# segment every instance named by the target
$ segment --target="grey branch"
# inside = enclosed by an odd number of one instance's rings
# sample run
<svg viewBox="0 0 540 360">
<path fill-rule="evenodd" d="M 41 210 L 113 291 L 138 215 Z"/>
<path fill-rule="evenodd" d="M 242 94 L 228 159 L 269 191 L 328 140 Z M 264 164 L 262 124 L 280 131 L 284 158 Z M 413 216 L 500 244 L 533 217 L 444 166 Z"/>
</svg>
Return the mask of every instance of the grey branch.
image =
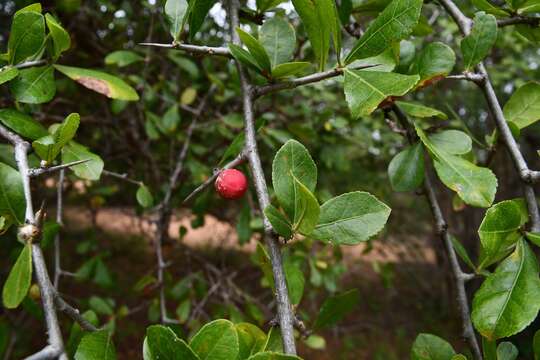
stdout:
<svg viewBox="0 0 540 360">
<path fill-rule="evenodd" d="M 59 225 L 63 225 L 63 189 L 65 173 L 65 169 L 61 169 L 59 173 L 57 185 L 57 208 L 56 221 Z M 55 264 L 54 281 L 54 287 L 58 292 L 59 281 L 62 274 L 61 264 L 60 243 L 60 230 L 55 236 L 54 243 L 54 260 Z"/>
<path fill-rule="evenodd" d="M 540 24 L 540 17 L 535 17 L 523 16 L 519 15 L 513 17 L 502 19 L 497 20 L 497 27 L 501 27 L 519 24 L 524 24 L 528 25 L 532 27 L 538 27 Z"/>
<path fill-rule="evenodd" d="M 481 74 L 466 72 L 462 74 L 450 75 L 445 78 L 449 79 L 460 80 L 465 80 L 470 81 L 476 83 L 481 83 L 485 81 L 485 77 Z"/>
<path fill-rule="evenodd" d="M 35 177 L 45 173 L 50 173 L 66 169 L 71 167 L 77 165 L 91 161 L 91 159 L 82 159 L 84 160 L 80 160 L 68 163 L 50 167 L 31 168 L 27 171 L 30 177 Z"/>
<path fill-rule="evenodd" d="M 39 360 L 52 359 L 56 358 L 62 353 L 62 349 L 56 347 L 51 345 L 48 345 L 38 352 L 32 355 L 25 358 L 24 360 Z M 67 359 L 67 357 L 64 358 Z"/>
<path fill-rule="evenodd" d="M 102 172 L 102 174 L 108 176 L 116 178 L 139 186 L 143 184 L 143 182 L 141 181 L 135 180 L 128 177 L 128 174 L 124 173 L 122 174 L 111 171 L 105 170 L 105 168 Z"/>
<path fill-rule="evenodd" d="M 243 150 L 237 157 L 218 170 L 214 171 L 213 175 L 211 176 L 204 182 L 195 189 L 183 200 L 182 204 L 186 204 L 213 183 L 221 171 L 228 169 L 233 168 L 241 164 L 245 161 L 246 157 Z"/>
<path fill-rule="evenodd" d="M 23 69 L 32 67 L 39 66 L 47 64 L 47 60 L 43 59 L 41 60 L 28 61 L 15 65 L 14 67 L 18 69 Z"/>
<path fill-rule="evenodd" d="M 271 260 L 276 293 L 277 308 L 284 350 L 288 354 L 296 354 L 296 350 L 293 325 L 294 321 L 291 304 L 288 297 L 288 291 L 283 268 L 280 248 L 278 240 L 268 219 L 263 212 L 263 218 L 265 233 L 265 240 L 269 250 L 269 255 Z M 236 61 L 237 68 L 239 75 L 242 94 L 245 128 L 245 150 L 255 187 L 255 189 L 261 212 L 270 204 L 270 201 L 265 178 L 257 148 L 255 124 L 253 110 L 253 105 L 252 90 L 247 78 L 247 75 L 242 65 Z M 234 44 L 240 44 L 240 40 L 238 35 L 235 30 L 239 25 L 238 11 L 239 7 L 238 0 L 229 0 L 229 9 L 228 13 L 232 39 Z"/>
<path fill-rule="evenodd" d="M 463 272 L 460 265 L 448 231 L 448 226 L 445 220 L 442 212 L 428 171 L 426 170 L 424 178 L 424 190 L 433 215 L 436 231 L 443 241 L 445 246 L 454 280 L 457 293 L 458 304 L 460 311 L 463 328 L 463 335 L 477 360 L 482 360 L 482 355 L 480 349 L 472 324 L 465 286 L 465 282 L 473 278 L 473 274 L 467 274 Z M 412 144 L 416 141 L 416 137 L 406 116 L 396 104 L 392 109 L 402 127 L 406 130 L 408 142 Z"/>
<path fill-rule="evenodd" d="M 63 300 L 59 294 L 55 292 L 55 303 L 58 310 L 63 312 L 80 325 L 82 329 L 93 332 L 99 330 L 97 328 L 81 315 L 79 310 L 73 307 Z"/>
<path fill-rule="evenodd" d="M 214 47 L 193 45 L 189 44 L 175 43 L 168 44 L 158 43 L 144 42 L 146 43 L 139 43 L 139 45 L 144 46 L 151 46 L 155 47 L 177 49 L 182 50 L 193 54 L 210 55 L 216 55 L 220 56 L 231 57 L 229 49 L 225 47 Z"/>
<path fill-rule="evenodd" d="M 504 115 L 500 104 L 484 64 L 481 62 L 476 68 L 478 74 L 482 75 L 485 80 L 481 83 L 477 83 L 482 91 L 486 100 L 488 108 L 494 120 L 501 137 L 512 159 L 517 172 L 523 183 L 525 197 L 531 221 L 531 230 L 535 232 L 540 231 L 540 213 L 534 190 L 530 182 L 534 180 L 540 180 L 540 176 L 534 175 L 537 173 L 530 170 L 519 148 L 519 146 L 512 134 Z M 463 35 L 467 36 L 470 32 L 471 25 L 472 21 L 454 4 L 452 0 L 438 0 L 441 4 L 455 21 Z"/>
</svg>

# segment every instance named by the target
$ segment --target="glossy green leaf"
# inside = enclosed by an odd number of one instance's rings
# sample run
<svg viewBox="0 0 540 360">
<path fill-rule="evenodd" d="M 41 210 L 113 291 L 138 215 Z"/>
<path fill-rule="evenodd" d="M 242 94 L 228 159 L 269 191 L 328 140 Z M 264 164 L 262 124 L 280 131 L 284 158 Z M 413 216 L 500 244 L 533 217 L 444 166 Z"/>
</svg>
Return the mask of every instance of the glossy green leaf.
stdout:
<svg viewBox="0 0 540 360">
<path fill-rule="evenodd" d="M 518 6 L 517 11 L 519 14 L 536 13 L 540 12 L 540 2 L 537 0 L 527 0 L 529 1 L 525 1 Z"/>
<path fill-rule="evenodd" d="M 520 240 L 512 254 L 502 262 L 492 274 L 488 276 L 474 297 L 472 308 L 472 322 L 479 333 L 486 338 L 493 340 L 517 334 L 530 324 L 536 317 L 540 308 L 540 280 L 537 260 L 524 240 Z"/>
<path fill-rule="evenodd" d="M 1 68 L 0 69 L 0 85 L 9 81 L 13 79 L 18 76 L 19 72 L 20 71 L 16 68 L 12 66 L 5 66 Z"/>
<path fill-rule="evenodd" d="M 239 353 L 239 343 L 238 336 L 234 324 L 227 320 L 219 319 L 206 324 L 197 332 L 191 340 L 189 345 L 200 358 L 202 360 L 225 360 L 236 359 Z"/>
<path fill-rule="evenodd" d="M 55 60 L 58 59 L 61 53 L 69 49 L 71 45 L 71 41 L 70 37 L 68 33 L 62 26 L 52 15 L 47 13 L 45 16 L 46 22 L 48 28 L 53 41 L 53 57 Z"/>
<path fill-rule="evenodd" d="M 99 180 L 104 166 L 103 160 L 97 155 L 89 151 L 86 147 L 75 142 L 72 141 L 62 148 L 62 162 L 67 163 L 82 160 L 91 159 L 89 161 L 76 165 L 70 167 L 77 176 L 83 179 L 92 180 Z"/>
<path fill-rule="evenodd" d="M 519 353 L 517 348 L 512 344 L 512 343 L 504 341 L 506 342 L 501 342 L 497 347 L 497 360 L 515 360 L 517 357 Z"/>
<path fill-rule="evenodd" d="M 35 120 L 30 116 L 22 112 L 12 109 L 6 108 L 8 109 L 0 109 L 0 122 L 4 125 L 23 137 L 33 140 L 48 135 L 48 132 L 43 125 Z"/>
<path fill-rule="evenodd" d="M 461 43 L 461 49 L 463 56 L 464 66 L 466 70 L 470 70 L 485 58 L 489 53 L 497 37 L 497 24 L 496 19 L 493 15 L 482 12 L 475 13 L 474 24 L 470 34 L 463 39 Z"/>
<path fill-rule="evenodd" d="M 398 42 L 408 37 L 417 23 L 419 18 L 422 5 L 422 0 L 393 0 L 378 16 L 370 25 L 365 32 L 352 49 L 346 59 L 346 63 L 350 63 L 357 59 L 370 57 L 380 54 L 394 43 Z"/>
<path fill-rule="evenodd" d="M 20 224 L 24 223 L 24 217 L 26 205 L 22 181 L 20 173 L 11 167 L 5 164 L 0 162 L 0 214 L 4 215 L 8 215 L 14 219 Z"/>
<path fill-rule="evenodd" d="M 455 351 L 449 343 L 443 339 L 437 336 L 431 334 L 421 333 L 416 337 L 411 350 L 411 360 L 450 360 L 455 355 Z"/>
<path fill-rule="evenodd" d="M 275 352 L 282 353 L 283 351 L 283 346 L 281 332 L 279 328 L 280 327 L 271 327 L 267 335 L 264 347 L 263 346 L 263 351 L 268 352 Z"/>
<path fill-rule="evenodd" d="M 155 360 L 161 359 L 174 360 L 198 360 L 200 359 L 189 346 L 186 342 L 178 338 L 174 332 L 168 327 L 161 325 L 152 325 L 147 328 L 146 333 L 146 341 L 148 350 Z"/>
<path fill-rule="evenodd" d="M 295 185 L 295 179 L 306 187 L 310 192 L 314 192 L 317 181 L 317 168 L 307 149 L 300 143 L 294 140 L 288 140 L 275 155 L 272 166 L 272 179 L 274 190 L 281 206 L 290 219 L 295 219 L 295 192 L 297 187 Z"/>
<path fill-rule="evenodd" d="M 403 150 L 392 159 L 388 167 L 388 174 L 390 181 L 393 190 L 398 192 L 407 191 L 412 191 L 418 188 L 422 184 L 424 177 L 424 151 L 421 143 L 417 143 Z"/>
<path fill-rule="evenodd" d="M 450 240 L 451 238 L 452 245 L 455 251 L 459 257 L 470 269 L 474 270 L 477 268 L 476 267 L 472 261 L 466 249 L 457 238 L 452 235 L 450 235 Z"/>
<path fill-rule="evenodd" d="M 260 29 L 259 34 L 259 42 L 261 43 L 269 57 L 272 70 L 278 65 L 289 61 L 293 56 L 296 45 L 296 38 L 295 31 L 291 24 L 286 20 L 280 17 L 274 17 L 267 20 Z"/>
<path fill-rule="evenodd" d="M 136 198 L 138 203 L 144 208 L 148 208 L 152 206 L 154 201 L 153 197 L 150 191 L 146 185 L 142 184 L 141 184 L 138 189 L 136 193 Z"/>
<path fill-rule="evenodd" d="M 362 116 L 366 116 L 370 114 L 386 99 L 393 96 L 403 96 L 416 85 L 419 79 L 418 75 L 405 75 L 393 73 L 374 71 L 353 70 L 345 69 L 344 88 L 345 96 L 351 112 L 351 116 L 356 119 Z"/>
<path fill-rule="evenodd" d="M 512 95 L 508 101 L 504 106 L 504 113 L 505 119 L 509 122 L 513 122 L 520 129 L 524 128 L 534 123 L 540 119 L 540 84 L 536 82 L 529 82 L 517 89 Z"/>
<path fill-rule="evenodd" d="M 389 72 L 393 71 L 396 67 L 397 63 L 396 53 L 394 48 L 388 48 L 387 50 L 378 55 L 371 57 L 355 60 L 346 67 L 353 70 L 359 67 L 371 66 L 362 70 L 363 71 L 372 71 Z"/>
<path fill-rule="evenodd" d="M 54 79 L 54 69 L 50 66 L 44 66 L 40 67 L 35 67 L 24 69 L 19 71 L 19 76 L 12 80 L 9 85 L 12 94 L 16 100 L 25 103 L 38 104 L 50 101 L 54 96 L 56 92 L 56 87 Z"/>
<path fill-rule="evenodd" d="M 177 41 L 179 40 L 185 23 L 188 12 L 188 2 L 185 0 L 167 0 L 164 9 L 167 20 L 169 24 L 169 30 L 172 37 Z"/>
<path fill-rule="evenodd" d="M 488 0 L 471 0 L 471 1 L 475 7 L 479 10 L 484 11 L 487 13 L 492 14 L 498 16 L 508 16 L 508 12 L 499 7 L 494 5 Z"/>
<path fill-rule="evenodd" d="M 4 308 L 11 309 L 17 308 L 22 301 L 23 301 L 27 294 L 31 284 L 32 274 L 32 245 L 27 243 L 22 250 L 16 262 L 11 269 L 3 288 L 2 298 Z"/>
<path fill-rule="evenodd" d="M 300 302 L 304 293 L 304 289 L 305 281 L 304 275 L 301 270 L 296 263 L 287 260 L 284 264 L 284 269 L 287 286 L 289 294 L 289 299 L 292 305 L 298 305 Z"/>
<path fill-rule="evenodd" d="M 13 18 L 8 44 L 8 48 L 9 64 L 18 64 L 28 60 L 32 60 L 37 55 L 41 52 L 45 39 L 45 23 L 43 15 L 38 12 L 32 11 L 18 11 Z"/>
<path fill-rule="evenodd" d="M 461 131 L 457 130 L 445 130 L 440 132 L 432 134 L 428 136 L 431 142 L 436 148 L 445 152 L 449 154 L 456 155 L 461 155 L 469 153 L 472 149 L 472 141 L 470 137 L 465 133 Z"/>
<path fill-rule="evenodd" d="M 291 174 L 294 181 L 294 193 L 293 197 L 294 203 L 294 213 L 292 225 L 293 231 L 297 231 L 305 235 L 310 235 L 317 225 L 319 219 L 320 209 L 318 201 L 308 188 L 302 183 L 295 176 Z"/>
<path fill-rule="evenodd" d="M 531 242 L 536 245 L 540 247 L 540 233 L 526 232 L 526 238 Z"/>
<path fill-rule="evenodd" d="M 337 21 L 336 17 L 335 6 L 332 0 L 292 0 L 294 7 L 301 19 L 311 44 L 315 58 L 319 65 L 319 70 L 323 70 L 327 61 L 330 44 L 330 38 Z"/>
<path fill-rule="evenodd" d="M 200 29 L 203 24 L 204 20 L 212 7 L 215 4 L 216 0 L 193 0 L 189 2 L 189 29 L 190 39 L 193 39 L 195 35 Z"/>
<path fill-rule="evenodd" d="M 234 58 L 238 61 L 255 71 L 262 73 L 263 69 L 251 53 L 238 46 L 234 44 L 230 43 L 228 46 L 231 53 Z"/>
<path fill-rule="evenodd" d="M 111 75 L 100 71 L 60 65 L 54 65 L 55 69 L 59 71 L 73 80 L 79 83 L 87 88 L 102 94 L 110 98 L 129 101 L 135 101 L 139 99 L 139 97 L 135 90 L 120 78 Z"/>
<path fill-rule="evenodd" d="M 396 101 L 396 103 L 400 108 L 406 114 L 411 117 L 418 118 L 422 118 L 437 117 L 441 119 L 445 120 L 448 118 L 446 114 L 436 109 L 422 105 L 417 103 L 400 101 Z"/>
<path fill-rule="evenodd" d="M 272 205 L 268 205 L 263 212 L 270 222 L 274 230 L 281 236 L 286 239 L 290 239 L 293 235 L 292 226 L 289 221 L 284 214 L 283 214 L 276 208 Z"/>
<path fill-rule="evenodd" d="M 69 356 L 73 357 L 82 338 L 85 332 L 76 321 L 71 327 L 70 333 L 66 345 L 66 350 Z M 97 327 L 99 326 L 99 320 L 97 316 L 94 311 L 90 310 L 82 313 L 82 317 L 87 320 L 93 325 Z"/>
<path fill-rule="evenodd" d="M 272 77 L 278 79 L 296 75 L 300 73 L 304 72 L 311 67 L 311 64 L 307 62 L 287 62 L 278 65 L 272 69 Z"/>
<path fill-rule="evenodd" d="M 75 135 L 80 122 L 80 116 L 76 113 L 72 113 L 66 117 L 62 124 L 57 127 L 52 134 L 39 138 L 32 143 L 34 149 L 41 159 L 45 160 L 49 165 L 55 159 L 62 149 Z"/>
<path fill-rule="evenodd" d="M 418 54 L 411 66 L 410 74 L 417 74 L 421 77 L 417 87 L 428 85 L 430 83 L 446 76 L 451 72 L 455 64 L 455 54 L 449 46 L 440 42 L 433 42 L 424 47 Z"/>
<path fill-rule="evenodd" d="M 345 292 L 327 298 L 322 305 L 318 314 L 314 325 L 314 329 L 319 329 L 332 326 L 341 320 L 358 305 L 360 297 L 357 289 L 352 289 Z"/>
<path fill-rule="evenodd" d="M 497 187 L 497 179 L 490 169 L 479 167 L 468 161 L 460 157 L 448 153 L 434 146 L 422 129 L 415 125 L 416 131 L 421 140 L 431 153 L 435 169 L 440 179 L 447 187 L 456 192 L 463 201 L 470 205 L 480 207 L 489 207 L 492 203 L 494 199 Z"/>
<path fill-rule="evenodd" d="M 499 260 L 509 253 L 511 249 L 521 237 L 520 229 L 528 220 L 528 214 L 526 205 L 523 199 L 515 199 L 499 202 L 488 209 L 484 218 L 478 230 L 481 243 L 481 261 L 480 268 L 484 268 Z"/>
<path fill-rule="evenodd" d="M 105 58 L 105 64 L 110 65 L 115 65 L 119 67 L 124 67 L 144 60 L 144 58 L 135 52 L 127 50 L 119 50 L 108 54 Z"/>
<path fill-rule="evenodd" d="M 468 359 L 465 355 L 461 354 L 457 354 L 453 356 L 452 356 L 451 360 L 468 360 Z"/>
<path fill-rule="evenodd" d="M 263 71 L 263 73 L 270 74 L 272 66 L 271 65 L 270 59 L 266 51 L 261 42 L 248 33 L 237 27 L 237 32 L 243 44 L 248 48 L 249 52 L 256 61 L 259 66 Z"/>
<path fill-rule="evenodd" d="M 253 354 L 257 353 L 263 350 L 266 340 L 266 335 L 261 329 L 254 325 L 249 323 L 241 323 L 235 324 L 235 328 L 238 335 L 239 343 L 239 354 L 238 359 L 247 359 Z"/>
<path fill-rule="evenodd" d="M 248 358 L 248 360 L 301 360 L 301 358 L 297 356 L 293 355 L 288 355 L 280 353 L 272 352 L 262 352 L 257 354 L 256 354 Z"/>
<path fill-rule="evenodd" d="M 372 195 L 366 192 L 357 191 L 343 194 L 329 200 L 322 205 L 318 224 L 311 236 L 316 239 L 336 245 L 354 245 L 367 240 L 382 230 L 390 214 L 391 209 Z"/>
<path fill-rule="evenodd" d="M 88 333 L 83 336 L 74 357 L 75 360 L 116 360 L 116 351 L 112 339 L 112 334 L 107 330 L 99 330 L 97 331 Z"/>
</svg>

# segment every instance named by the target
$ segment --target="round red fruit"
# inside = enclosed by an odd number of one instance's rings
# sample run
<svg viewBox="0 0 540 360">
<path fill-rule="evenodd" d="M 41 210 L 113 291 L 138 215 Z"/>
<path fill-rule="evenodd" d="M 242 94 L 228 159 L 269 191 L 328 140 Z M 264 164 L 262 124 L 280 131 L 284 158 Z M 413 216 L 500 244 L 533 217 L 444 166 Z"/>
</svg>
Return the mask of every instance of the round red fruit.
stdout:
<svg viewBox="0 0 540 360">
<path fill-rule="evenodd" d="M 220 196 L 226 199 L 238 199 L 243 196 L 247 189 L 247 180 L 245 176 L 241 171 L 234 169 L 227 169 L 220 172 L 215 182 L 215 187 Z"/>
</svg>

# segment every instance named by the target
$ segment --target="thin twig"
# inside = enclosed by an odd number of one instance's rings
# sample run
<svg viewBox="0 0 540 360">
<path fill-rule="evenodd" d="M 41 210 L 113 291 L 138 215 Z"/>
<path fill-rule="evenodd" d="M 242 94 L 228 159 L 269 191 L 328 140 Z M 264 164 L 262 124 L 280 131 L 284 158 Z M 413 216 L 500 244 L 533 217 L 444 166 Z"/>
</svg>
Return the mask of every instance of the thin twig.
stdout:
<svg viewBox="0 0 540 360">
<path fill-rule="evenodd" d="M 129 178 L 127 173 L 121 174 L 116 172 L 110 171 L 104 169 L 102 172 L 102 174 L 108 176 L 116 178 L 133 184 L 138 185 L 143 185 L 143 183 L 144 182 Z"/>
<path fill-rule="evenodd" d="M 291 304 L 288 297 L 288 291 L 283 268 L 281 256 L 281 252 L 278 240 L 268 219 L 263 212 L 263 220 L 265 232 L 265 240 L 269 250 L 273 273 L 276 292 L 276 298 L 278 314 L 284 349 L 285 353 L 290 354 L 296 354 L 296 350 L 293 325 L 294 321 Z M 245 148 L 250 167 L 261 212 L 270 204 L 270 201 L 265 178 L 260 159 L 257 147 L 255 124 L 253 110 L 253 93 L 248 81 L 246 72 L 241 64 L 237 60 L 236 65 L 239 74 L 242 94 L 245 128 Z M 229 20 L 232 39 L 234 44 L 240 44 L 239 36 L 235 30 L 239 25 L 238 11 L 239 7 L 238 0 L 229 0 Z"/>
<path fill-rule="evenodd" d="M 58 310 L 63 312 L 80 325 L 83 330 L 92 332 L 99 330 L 97 328 L 81 315 L 79 310 L 70 305 L 64 300 L 56 293 L 55 296 L 55 303 Z"/>
<path fill-rule="evenodd" d="M 27 171 L 30 177 L 35 177 L 46 173 L 50 173 L 63 170 L 71 167 L 77 165 L 91 161 L 93 159 L 82 159 L 84 160 L 80 160 L 68 163 L 50 167 L 31 168 Z"/>
<path fill-rule="evenodd" d="M 218 170 L 215 170 L 212 176 L 211 176 L 204 182 L 191 192 L 182 202 L 183 205 L 187 203 L 212 184 L 222 170 L 233 168 L 241 164 L 245 161 L 246 157 L 243 150 L 237 157 Z"/>
<path fill-rule="evenodd" d="M 497 128 L 507 149 L 510 154 L 517 172 L 523 183 L 525 197 L 531 222 L 531 231 L 537 232 L 540 231 L 540 213 L 537 202 L 534 189 L 530 183 L 534 180 L 540 180 L 540 175 L 536 172 L 530 170 L 524 158 L 504 116 L 502 109 L 484 64 L 482 62 L 477 65 L 476 69 L 478 74 L 482 75 L 485 79 L 482 83 L 478 84 L 484 95 L 487 102 L 488 108 L 495 122 Z M 441 4 L 455 21 L 463 35 L 466 36 L 470 34 L 472 20 L 465 16 L 452 0 L 438 0 Z"/>
<path fill-rule="evenodd" d="M 139 43 L 139 45 L 144 46 L 149 46 L 165 48 L 177 49 L 185 51 L 193 54 L 212 55 L 216 55 L 220 56 L 231 57 L 229 49 L 225 47 L 215 47 L 192 45 L 191 44 L 173 43 L 168 44 L 160 43 L 142 42 L 144 43 Z"/>
<path fill-rule="evenodd" d="M 61 227 L 63 224 L 63 189 L 65 173 L 64 169 L 60 170 L 57 185 L 57 208 L 56 221 Z M 55 236 L 54 243 L 54 258 L 55 262 L 54 285 L 55 288 L 58 292 L 59 280 L 62 273 L 61 265 L 60 246 L 60 229 Z"/>
<path fill-rule="evenodd" d="M 538 27 L 540 23 L 540 17 L 532 17 L 519 15 L 513 17 L 502 19 L 497 20 L 497 27 L 501 27 L 519 24 L 524 24 L 528 25 L 532 27 Z"/>
<path fill-rule="evenodd" d="M 23 69 L 31 67 L 39 66 L 47 64 L 47 60 L 43 59 L 41 60 L 37 60 L 24 62 L 13 66 L 18 69 Z"/>
</svg>

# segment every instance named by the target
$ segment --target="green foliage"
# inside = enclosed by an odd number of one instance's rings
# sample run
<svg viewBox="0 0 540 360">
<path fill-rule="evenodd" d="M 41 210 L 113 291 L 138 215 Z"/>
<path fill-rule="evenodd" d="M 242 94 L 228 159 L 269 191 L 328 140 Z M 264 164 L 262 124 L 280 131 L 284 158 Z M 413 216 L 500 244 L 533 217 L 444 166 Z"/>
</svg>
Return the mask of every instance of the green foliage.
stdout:
<svg viewBox="0 0 540 360">
<path fill-rule="evenodd" d="M 443 339 L 437 336 L 430 334 L 420 333 L 414 341 L 411 351 L 411 360 L 451 360 L 455 354 L 455 352 L 451 345 Z"/>
<path fill-rule="evenodd" d="M 25 103 L 38 104 L 49 102 L 54 96 L 56 92 L 56 87 L 54 81 L 54 68 L 50 66 L 43 66 L 20 70 L 18 76 L 10 82 L 10 90 L 17 101 Z"/>
<path fill-rule="evenodd" d="M 97 155 L 89 151 L 86 147 L 75 142 L 72 141 L 62 148 L 62 162 L 67 163 L 85 160 L 86 162 L 72 166 L 71 167 L 75 174 L 81 178 L 89 180 L 99 180 L 104 166 L 103 160 Z"/>
<path fill-rule="evenodd" d="M 150 191 L 146 185 L 142 184 L 138 187 L 136 194 L 136 196 L 137 202 L 144 208 L 148 208 L 152 206 L 154 201 L 153 197 Z"/>
<path fill-rule="evenodd" d="M 289 22 L 280 17 L 275 17 L 266 21 L 260 29 L 259 36 L 259 40 L 269 57 L 271 67 L 273 70 L 276 66 L 289 61 L 292 57 L 296 46 L 296 39 L 295 30 Z"/>
<path fill-rule="evenodd" d="M 497 38 L 497 27 L 496 18 L 492 15 L 479 12 L 475 15 L 473 27 L 470 34 L 461 41 L 461 48 L 465 69 L 470 70 L 488 55 Z"/>
<path fill-rule="evenodd" d="M 27 244 L 22 249 L 16 262 L 11 269 L 3 288 L 2 296 L 3 306 L 8 309 L 12 309 L 17 308 L 26 296 L 31 285 L 32 273 L 32 244 Z"/>
<path fill-rule="evenodd" d="M 164 7 L 165 14 L 170 28 L 170 33 L 174 40 L 178 41 L 183 30 L 186 19 L 188 13 L 188 9 L 189 3 L 185 0 L 167 0 Z"/>
<path fill-rule="evenodd" d="M 508 101 L 504 106 L 504 116 L 507 121 L 515 124 L 520 129 L 522 129 L 533 124 L 540 119 L 540 108 L 539 104 L 540 96 L 540 84 L 533 81 L 522 86 L 516 90 Z"/>
<path fill-rule="evenodd" d="M 110 65 L 115 65 L 119 67 L 123 67 L 131 65 L 144 60 L 145 59 L 135 52 L 127 50 L 119 50 L 113 52 L 109 54 L 105 57 L 105 64 Z"/>
<path fill-rule="evenodd" d="M 440 42 L 435 42 L 427 45 L 418 53 L 411 66 L 410 74 L 417 74 L 421 77 L 416 87 L 424 86 L 437 79 L 448 75 L 453 69 L 455 62 L 455 55 L 452 49 L 447 45 Z"/>
<path fill-rule="evenodd" d="M 98 330 L 98 331 L 85 334 L 82 338 L 74 356 L 74 360 L 116 360 L 116 351 L 112 339 L 112 334 L 107 330 Z"/>
<path fill-rule="evenodd" d="M 419 143 L 409 146 L 400 152 L 393 158 L 388 167 L 388 174 L 393 191 L 412 191 L 418 188 L 422 184 L 424 177 L 424 150 L 421 144 Z"/>
<path fill-rule="evenodd" d="M 165 359 L 176 360 L 174 359 L 183 360 L 196 360 L 201 359 L 193 351 L 186 342 L 178 338 L 174 332 L 171 329 L 161 325 L 154 325 L 147 328 L 145 342 L 148 350 L 143 359 L 148 360 Z"/>
<path fill-rule="evenodd" d="M 7 127 L 14 131 L 18 134 L 22 136 L 31 140 L 35 140 L 41 137 L 48 135 L 48 133 L 41 123 L 37 122 L 30 116 L 22 112 L 18 111 L 14 109 L 0 109 L 0 122 Z"/>
<path fill-rule="evenodd" d="M 359 293 L 357 289 L 353 289 L 343 293 L 330 297 L 323 303 L 314 324 L 314 329 L 319 329 L 325 327 L 329 327 L 334 325 L 341 320 L 356 307 L 359 301 Z"/>
<path fill-rule="evenodd" d="M 36 57 L 43 47 L 45 40 L 45 21 L 43 16 L 40 12 L 32 11 L 23 11 L 24 9 L 15 14 L 11 27 L 11 31 L 8 43 L 8 55 L 10 64 L 18 64 Z"/>
<path fill-rule="evenodd" d="M 69 35 L 59 22 L 50 14 L 45 14 L 46 23 L 53 41 L 53 59 L 57 60 L 63 52 L 69 49 L 71 45 L 71 40 Z"/>
<path fill-rule="evenodd" d="M 221 319 L 213 321 L 203 326 L 193 337 L 190 341 L 189 345 L 200 358 L 205 359 L 235 359 L 239 353 L 239 342 L 237 333 L 234 325 L 230 321 Z"/>
<path fill-rule="evenodd" d="M 3 216 L 7 216 L 11 218 L 15 221 L 20 224 L 24 223 L 25 205 L 26 207 L 22 181 L 20 173 L 4 163 L 0 163 L 0 183 L 0 214 Z"/>
</svg>

